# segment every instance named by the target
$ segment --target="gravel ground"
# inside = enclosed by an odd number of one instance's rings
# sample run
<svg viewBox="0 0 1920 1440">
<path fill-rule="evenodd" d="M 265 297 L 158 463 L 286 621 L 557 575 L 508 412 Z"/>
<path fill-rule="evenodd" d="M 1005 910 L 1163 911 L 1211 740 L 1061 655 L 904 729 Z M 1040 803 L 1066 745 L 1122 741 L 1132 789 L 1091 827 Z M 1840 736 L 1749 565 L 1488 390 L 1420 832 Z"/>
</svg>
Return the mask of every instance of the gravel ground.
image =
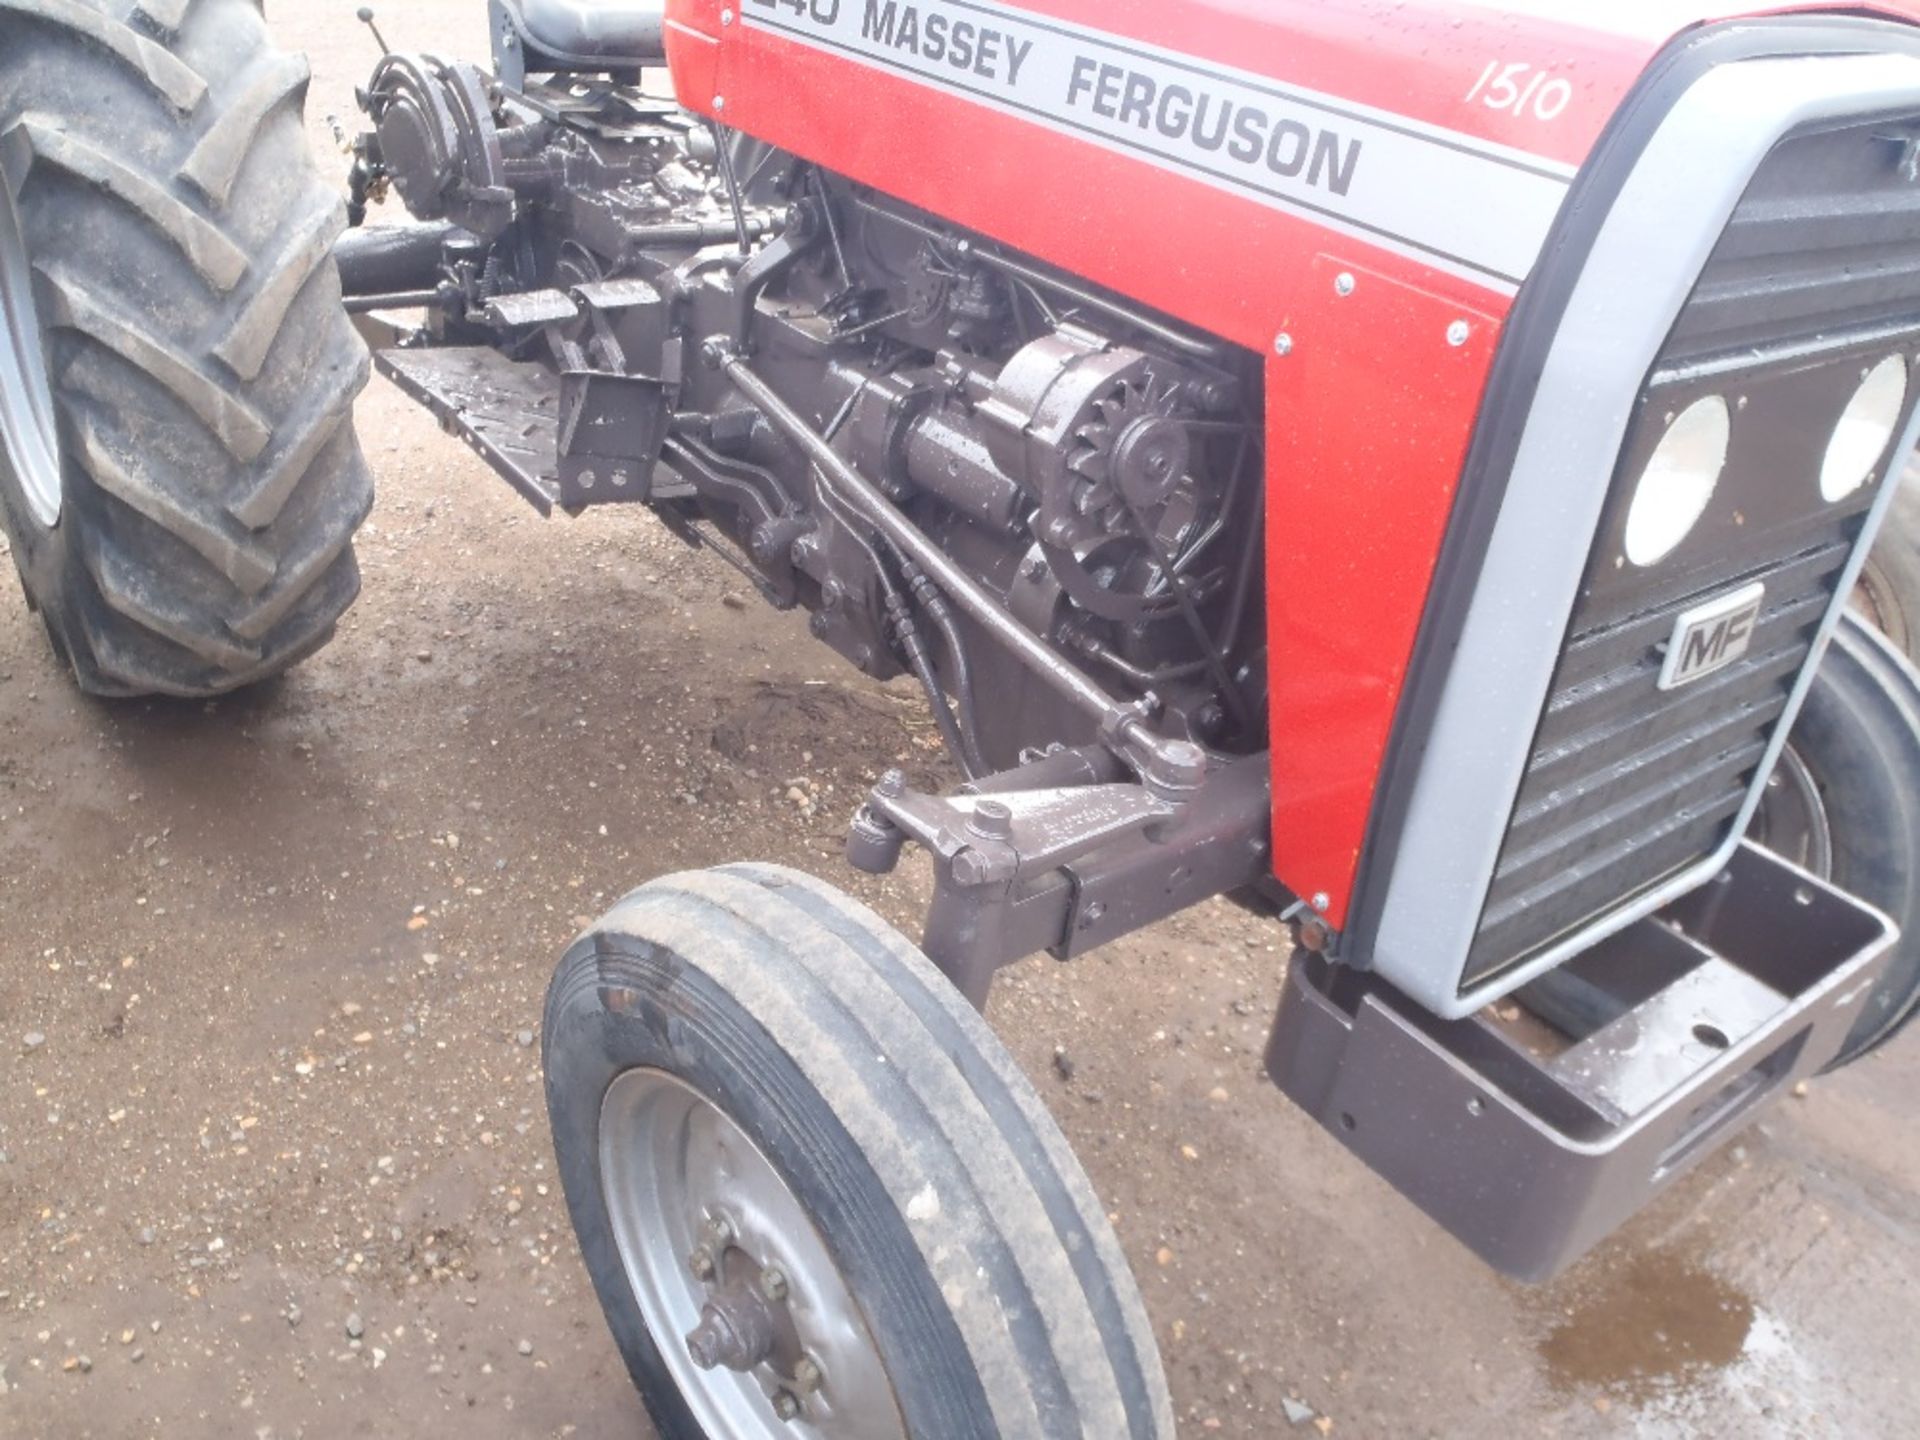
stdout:
<svg viewBox="0 0 1920 1440">
<path fill-rule="evenodd" d="M 927 887 L 918 867 L 882 883 L 848 875 L 834 857 L 854 797 L 889 763 L 938 776 L 938 745 L 911 694 L 867 685 L 638 513 L 543 523 L 428 420 L 378 383 L 359 420 L 383 493 L 361 547 L 367 592 L 330 649 L 284 682 L 216 704 L 92 704 L 64 683 L 24 605 L 0 602 L 0 1383 L 0 1436 L 631 1437 L 651 1434 L 601 1323 L 566 1224 L 542 1119 L 536 1028 L 548 966 L 585 921 L 648 876 L 745 857 L 779 860 L 834 877 L 910 929 Z M 1258 1075 L 1284 953 L 1273 928 L 1211 904 L 1069 968 L 1032 963 L 1002 982 L 991 1016 L 1058 1114 L 1108 1204 L 1143 1283 L 1188 1435 L 1402 1435 L 1889 1436 L 1912 1433 L 1920 1228 L 1920 1038 L 1789 1103 L 1558 1283 L 1532 1290 L 1493 1277 L 1289 1107 Z M 286 41 L 313 54 L 315 135 L 375 57 L 348 4 L 272 7 Z M 480 0 L 425 0 L 381 15 L 393 44 L 479 56 Z"/>
</svg>

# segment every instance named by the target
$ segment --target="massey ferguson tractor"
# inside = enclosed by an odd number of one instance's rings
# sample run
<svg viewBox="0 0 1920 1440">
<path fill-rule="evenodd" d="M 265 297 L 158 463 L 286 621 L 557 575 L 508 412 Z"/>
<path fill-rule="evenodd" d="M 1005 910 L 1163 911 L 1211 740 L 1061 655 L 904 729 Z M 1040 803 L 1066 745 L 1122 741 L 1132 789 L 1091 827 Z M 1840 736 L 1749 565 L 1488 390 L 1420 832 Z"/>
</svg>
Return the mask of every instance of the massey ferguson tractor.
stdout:
<svg viewBox="0 0 1920 1440">
<path fill-rule="evenodd" d="M 874 679 L 911 674 L 945 737 L 956 783 L 929 794 L 886 772 L 848 824 L 847 862 L 881 874 L 913 847 L 934 878 L 917 942 L 818 879 L 753 862 L 648 882 L 576 941 L 554 975 L 542 1034 L 554 1142 L 580 1246 L 617 1341 L 662 1433 L 677 1440 L 1171 1437 L 1173 1412 L 1141 1300 L 1092 1185 L 979 1012 L 999 969 L 1045 951 L 1063 962 L 1214 895 L 1266 914 L 1294 938 L 1266 1061 L 1274 1081 L 1362 1160 L 1502 1272 L 1539 1279 L 1575 1258 L 1792 1085 L 1883 1045 L 1920 1004 L 1920 676 L 1859 610 L 1911 642 L 1915 532 L 1891 525 L 1920 415 L 1920 31 L 1896 5 L 1725 16 L 1690 3 L 1469 5 L 1456 0 L 491 0 L 491 62 L 386 52 L 366 82 L 344 199 L 302 149 L 303 62 L 273 51 L 249 0 L 0 0 L 0 498 L 27 595 L 86 690 L 211 695 L 283 669 L 323 643 L 358 586 L 350 539 L 372 496 L 349 411 L 372 366 L 422 403 L 542 513 L 640 504 Z"/>
</svg>

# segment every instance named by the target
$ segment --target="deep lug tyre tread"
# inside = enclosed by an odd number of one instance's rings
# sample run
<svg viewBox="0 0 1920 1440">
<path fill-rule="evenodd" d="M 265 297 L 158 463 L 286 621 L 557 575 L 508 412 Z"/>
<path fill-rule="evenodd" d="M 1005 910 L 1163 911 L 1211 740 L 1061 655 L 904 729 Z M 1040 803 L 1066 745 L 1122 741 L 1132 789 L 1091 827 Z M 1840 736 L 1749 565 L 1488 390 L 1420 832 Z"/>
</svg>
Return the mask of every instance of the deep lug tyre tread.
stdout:
<svg viewBox="0 0 1920 1440">
<path fill-rule="evenodd" d="M 60 521 L 46 529 L 11 492 L 0 497 L 25 589 L 84 689 L 99 694 L 220 694 L 276 674 L 323 646 L 360 587 L 352 537 L 370 509 L 374 488 L 350 421 L 351 402 L 370 376 L 367 353 L 342 309 L 331 249 L 345 222 L 343 204 L 312 163 L 302 124 L 306 61 L 272 50 L 258 5 L 245 0 L 0 0 L 0 175 L 16 194 L 61 433 L 63 494 Z"/>
</svg>

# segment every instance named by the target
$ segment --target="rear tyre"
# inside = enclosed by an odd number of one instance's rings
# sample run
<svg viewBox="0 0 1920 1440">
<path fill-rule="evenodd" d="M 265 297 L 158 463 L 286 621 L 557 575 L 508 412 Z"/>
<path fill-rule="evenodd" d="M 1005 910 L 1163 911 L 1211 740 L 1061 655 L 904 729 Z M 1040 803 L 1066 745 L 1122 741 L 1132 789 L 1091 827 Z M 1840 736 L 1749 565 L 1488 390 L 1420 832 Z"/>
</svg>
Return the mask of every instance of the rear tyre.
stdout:
<svg viewBox="0 0 1920 1440">
<path fill-rule="evenodd" d="M 567 952 L 549 988 L 544 1035 L 547 1093 L 559 1168 L 580 1246 L 614 1336 L 664 1440 L 761 1440 L 794 1434 L 866 1440 L 1172 1440 L 1171 1404 L 1139 1294 L 1093 1190 L 1037 1096 L 976 1013 L 913 947 L 864 907 L 807 876 L 769 866 L 743 865 L 656 880 L 628 897 Z"/>
<path fill-rule="evenodd" d="M 0 0 L 0 393 L 0 511 L 28 597 L 84 689 L 97 694 L 215 695 L 280 672 L 323 645 L 359 588 L 351 538 L 370 507 L 373 487 L 350 422 L 351 403 L 368 378 L 367 356 L 343 311 L 331 254 L 345 211 L 310 159 L 301 120 L 307 64 L 270 48 L 258 6 L 249 0 L 144 0 L 102 7 L 77 0 Z"/>
<path fill-rule="evenodd" d="M 1887 971 L 1871 994 L 1832 1069 L 1855 1062 L 1892 1038 L 1920 1008 L 1920 674 L 1887 639 L 1855 615 L 1848 615 L 1840 625 L 1790 737 L 1790 760 L 1772 778 L 1753 837 L 1889 914 L 1903 931 Z"/>
</svg>

